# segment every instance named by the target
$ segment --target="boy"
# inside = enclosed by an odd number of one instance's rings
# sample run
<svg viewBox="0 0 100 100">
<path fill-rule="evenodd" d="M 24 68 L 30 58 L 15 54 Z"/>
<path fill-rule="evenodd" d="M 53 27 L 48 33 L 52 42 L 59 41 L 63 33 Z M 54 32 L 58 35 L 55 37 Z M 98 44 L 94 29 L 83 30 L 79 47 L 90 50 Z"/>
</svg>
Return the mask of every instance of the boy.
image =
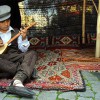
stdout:
<svg viewBox="0 0 100 100">
<path fill-rule="evenodd" d="M 17 94 L 23 96 L 27 96 L 32 97 L 34 93 L 30 90 L 25 87 L 24 87 L 23 83 L 31 77 L 32 73 L 37 57 L 37 53 L 34 51 L 28 51 L 29 45 L 30 47 L 30 44 L 27 37 L 27 30 L 22 30 L 20 33 L 22 34 L 16 39 L 12 42 L 10 43 L 6 49 L 6 51 L 2 54 L 0 54 L 0 73 L 7 73 L 12 76 L 13 76 L 13 79 L 8 90 L 9 93 Z M 18 33 L 18 31 L 17 29 L 13 29 L 10 25 L 10 20 L 11 12 L 10 14 L 11 9 L 10 6 L 5 5 L 1 5 L 0 8 L 0 47 L 4 46 L 4 44 L 8 42 L 11 38 L 12 37 Z"/>
</svg>

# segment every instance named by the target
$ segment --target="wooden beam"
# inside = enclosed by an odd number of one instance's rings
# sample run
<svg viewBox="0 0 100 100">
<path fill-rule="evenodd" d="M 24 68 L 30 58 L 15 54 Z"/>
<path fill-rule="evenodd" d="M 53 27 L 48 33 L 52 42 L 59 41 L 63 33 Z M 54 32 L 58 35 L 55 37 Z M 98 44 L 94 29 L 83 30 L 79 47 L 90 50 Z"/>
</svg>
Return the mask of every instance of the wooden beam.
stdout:
<svg viewBox="0 0 100 100">
<path fill-rule="evenodd" d="M 92 2 L 95 8 L 97 13 L 98 13 L 98 10 L 96 5 L 94 1 L 95 0 L 92 0 Z"/>
<path fill-rule="evenodd" d="M 96 50 L 95 57 L 100 57 L 100 0 L 99 0 L 98 5 L 98 11 L 97 24 L 97 30 L 96 43 Z"/>
<path fill-rule="evenodd" d="M 85 44 L 85 19 L 86 7 L 86 0 L 83 0 L 83 13 L 82 17 L 83 15 L 82 20 L 82 44 Z"/>
</svg>

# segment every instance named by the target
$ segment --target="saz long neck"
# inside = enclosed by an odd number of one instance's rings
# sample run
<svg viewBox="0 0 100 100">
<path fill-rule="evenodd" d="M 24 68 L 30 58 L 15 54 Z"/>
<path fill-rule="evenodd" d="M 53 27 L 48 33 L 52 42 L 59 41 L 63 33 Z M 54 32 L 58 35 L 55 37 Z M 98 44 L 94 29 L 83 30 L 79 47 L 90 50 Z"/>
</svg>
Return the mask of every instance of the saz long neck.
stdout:
<svg viewBox="0 0 100 100">
<path fill-rule="evenodd" d="M 20 36 L 21 30 L 18 34 L 17 32 L 17 35 L 16 35 L 10 39 L 7 43 L 8 44 L 9 44 L 19 36 Z M 34 23 L 33 23 L 27 27 L 22 30 L 27 30 L 34 25 L 36 25 L 35 21 Z"/>
</svg>

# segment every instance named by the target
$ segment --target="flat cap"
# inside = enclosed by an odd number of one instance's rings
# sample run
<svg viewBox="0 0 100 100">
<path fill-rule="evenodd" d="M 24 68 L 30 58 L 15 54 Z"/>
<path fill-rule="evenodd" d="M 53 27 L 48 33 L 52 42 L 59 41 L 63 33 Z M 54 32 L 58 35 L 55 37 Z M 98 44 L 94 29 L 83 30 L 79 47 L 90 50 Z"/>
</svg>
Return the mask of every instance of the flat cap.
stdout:
<svg viewBox="0 0 100 100">
<path fill-rule="evenodd" d="M 11 8 L 7 5 L 1 5 L 0 8 L 0 21 L 3 21 L 9 18 L 10 18 L 11 14 L 11 12 L 10 14 Z"/>
</svg>

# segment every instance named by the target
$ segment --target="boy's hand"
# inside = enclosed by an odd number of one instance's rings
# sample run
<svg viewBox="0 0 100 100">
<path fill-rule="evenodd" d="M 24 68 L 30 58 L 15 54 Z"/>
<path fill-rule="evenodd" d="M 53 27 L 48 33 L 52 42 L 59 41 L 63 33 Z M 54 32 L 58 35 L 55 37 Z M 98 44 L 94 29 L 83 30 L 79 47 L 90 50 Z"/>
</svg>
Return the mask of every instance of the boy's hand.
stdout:
<svg viewBox="0 0 100 100">
<path fill-rule="evenodd" d="M 20 31 L 20 33 L 22 36 L 22 40 L 25 40 L 27 35 L 27 30 L 24 29 Z"/>
</svg>

